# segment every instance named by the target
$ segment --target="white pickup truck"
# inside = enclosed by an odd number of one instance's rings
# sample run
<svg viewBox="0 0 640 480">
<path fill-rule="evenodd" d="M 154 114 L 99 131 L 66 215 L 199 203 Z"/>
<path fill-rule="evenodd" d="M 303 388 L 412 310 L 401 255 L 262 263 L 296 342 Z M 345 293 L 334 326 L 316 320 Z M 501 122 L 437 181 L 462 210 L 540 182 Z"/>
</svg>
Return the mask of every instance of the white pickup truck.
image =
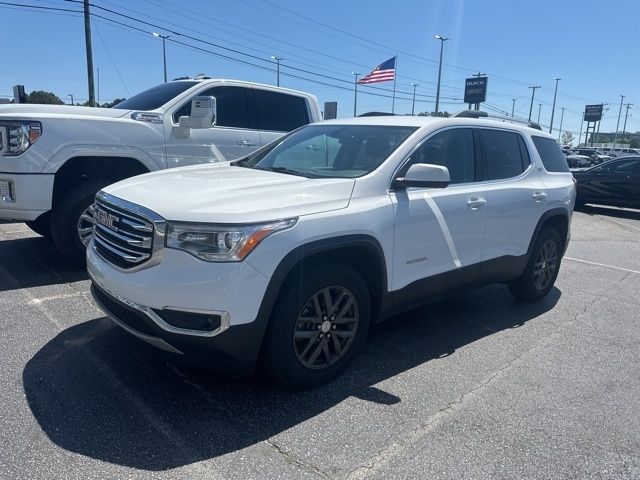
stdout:
<svg viewBox="0 0 640 480">
<path fill-rule="evenodd" d="M 0 219 L 25 221 L 29 227 L 41 235 L 51 238 L 57 247 L 68 259 L 83 262 L 85 248 L 91 238 L 93 227 L 93 198 L 101 188 L 122 179 L 155 170 L 201 163 L 234 160 L 249 154 L 299 126 L 321 120 L 321 113 L 317 99 L 311 94 L 280 88 L 238 81 L 200 77 L 164 83 L 132 97 L 109 109 L 50 105 L 0 105 Z M 175 192 L 165 192 L 170 197 Z"/>
</svg>

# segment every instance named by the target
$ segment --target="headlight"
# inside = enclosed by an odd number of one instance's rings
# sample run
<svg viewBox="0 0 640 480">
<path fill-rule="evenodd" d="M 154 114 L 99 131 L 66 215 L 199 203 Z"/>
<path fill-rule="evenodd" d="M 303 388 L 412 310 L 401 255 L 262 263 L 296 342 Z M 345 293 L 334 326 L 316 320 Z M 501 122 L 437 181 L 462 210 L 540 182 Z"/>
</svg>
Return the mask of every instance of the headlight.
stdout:
<svg viewBox="0 0 640 480">
<path fill-rule="evenodd" d="M 0 154 L 6 156 L 15 156 L 23 153 L 42 135 L 42 127 L 40 122 L 34 121 L 0 121 Z"/>
<path fill-rule="evenodd" d="M 169 222 L 167 226 L 166 247 L 185 251 L 205 261 L 218 262 L 241 261 L 265 238 L 272 233 L 292 227 L 298 219 L 288 219 L 274 222 L 248 225 L 221 225 L 194 223 Z"/>
</svg>

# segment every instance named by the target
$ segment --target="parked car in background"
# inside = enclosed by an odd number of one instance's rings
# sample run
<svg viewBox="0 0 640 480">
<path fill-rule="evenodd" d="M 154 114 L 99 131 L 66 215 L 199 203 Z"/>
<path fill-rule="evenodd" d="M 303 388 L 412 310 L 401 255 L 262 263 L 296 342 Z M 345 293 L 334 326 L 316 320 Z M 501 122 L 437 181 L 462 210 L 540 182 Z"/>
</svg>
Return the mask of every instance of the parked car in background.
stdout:
<svg viewBox="0 0 640 480">
<path fill-rule="evenodd" d="M 588 156 L 591 160 L 591 165 L 597 165 L 612 159 L 613 157 L 604 154 L 596 148 L 590 147 L 581 147 L 573 150 L 576 154 Z"/>
<path fill-rule="evenodd" d="M 568 165 L 570 168 L 574 168 L 587 167 L 591 165 L 591 160 L 589 156 L 576 154 L 570 150 L 566 149 L 562 149 L 562 152 L 565 156 L 567 160 Z"/>
<path fill-rule="evenodd" d="M 636 148 L 620 148 L 616 148 L 602 149 L 602 153 L 612 157 L 613 158 L 619 158 L 625 156 L 636 155 L 640 155 L 640 149 Z"/>
<path fill-rule="evenodd" d="M 577 182 L 577 198 L 576 203 L 580 205 L 591 203 L 623 207 L 640 208 L 640 156 L 630 156 L 612 160 L 584 171 L 572 172 Z"/>
<path fill-rule="evenodd" d="M 93 201 L 96 193 L 103 187 L 122 179 L 155 170 L 194 164 L 232 160 L 247 155 L 297 127 L 321 120 L 320 108 L 315 95 L 271 86 L 238 81 L 199 77 L 181 79 L 159 85 L 123 101 L 110 109 L 56 105 L 0 105 L 0 219 L 25 221 L 32 230 L 50 239 L 69 260 L 84 261 L 84 252 L 93 232 Z M 193 103 L 197 111 L 192 112 Z"/>
</svg>

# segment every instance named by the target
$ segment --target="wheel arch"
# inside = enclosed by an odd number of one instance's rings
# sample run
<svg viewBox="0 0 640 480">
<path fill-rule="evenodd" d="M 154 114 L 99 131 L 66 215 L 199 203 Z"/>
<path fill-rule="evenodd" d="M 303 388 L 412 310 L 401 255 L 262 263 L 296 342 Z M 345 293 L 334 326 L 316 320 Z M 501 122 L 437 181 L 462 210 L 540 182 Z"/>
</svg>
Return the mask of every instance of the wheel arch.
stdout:
<svg viewBox="0 0 640 480">
<path fill-rule="evenodd" d="M 531 254 L 535 243 L 540 233 L 544 228 L 549 227 L 555 228 L 561 236 L 563 243 L 564 250 L 566 250 L 568 239 L 570 218 L 569 213 L 565 208 L 559 207 L 547 211 L 542 215 L 537 224 L 530 242 L 527 252 L 527 259 Z"/>
</svg>

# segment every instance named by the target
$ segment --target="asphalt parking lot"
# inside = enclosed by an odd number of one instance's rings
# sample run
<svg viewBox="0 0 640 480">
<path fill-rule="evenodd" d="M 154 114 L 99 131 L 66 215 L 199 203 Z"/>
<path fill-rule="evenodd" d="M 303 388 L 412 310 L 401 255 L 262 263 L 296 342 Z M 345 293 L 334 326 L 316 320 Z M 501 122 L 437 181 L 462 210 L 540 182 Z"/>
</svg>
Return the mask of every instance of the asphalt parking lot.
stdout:
<svg viewBox="0 0 640 480">
<path fill-rule="evenodd" d="M 397 317 L 374 329 L 363 353 L 345 375 L 318 390 L 291 392 L 258 375 L 241 378 L 216 377 L 209 372 L 167 363 L 154 349 L 134 339 L 107 320 L 91 301 L 86 273 L 65 265 L 48 242 L 18 223 L 0 224 L 0 478 L 231 478 L 235 479 L 314 478 L 476 478 L 640 478 L 640 212 L 589 207 L 574 214 L 571 243 L 554 289 L 544 301 L 534 305 L 515 302 L 503 285 L 489 287 Z"/>
</svg>

